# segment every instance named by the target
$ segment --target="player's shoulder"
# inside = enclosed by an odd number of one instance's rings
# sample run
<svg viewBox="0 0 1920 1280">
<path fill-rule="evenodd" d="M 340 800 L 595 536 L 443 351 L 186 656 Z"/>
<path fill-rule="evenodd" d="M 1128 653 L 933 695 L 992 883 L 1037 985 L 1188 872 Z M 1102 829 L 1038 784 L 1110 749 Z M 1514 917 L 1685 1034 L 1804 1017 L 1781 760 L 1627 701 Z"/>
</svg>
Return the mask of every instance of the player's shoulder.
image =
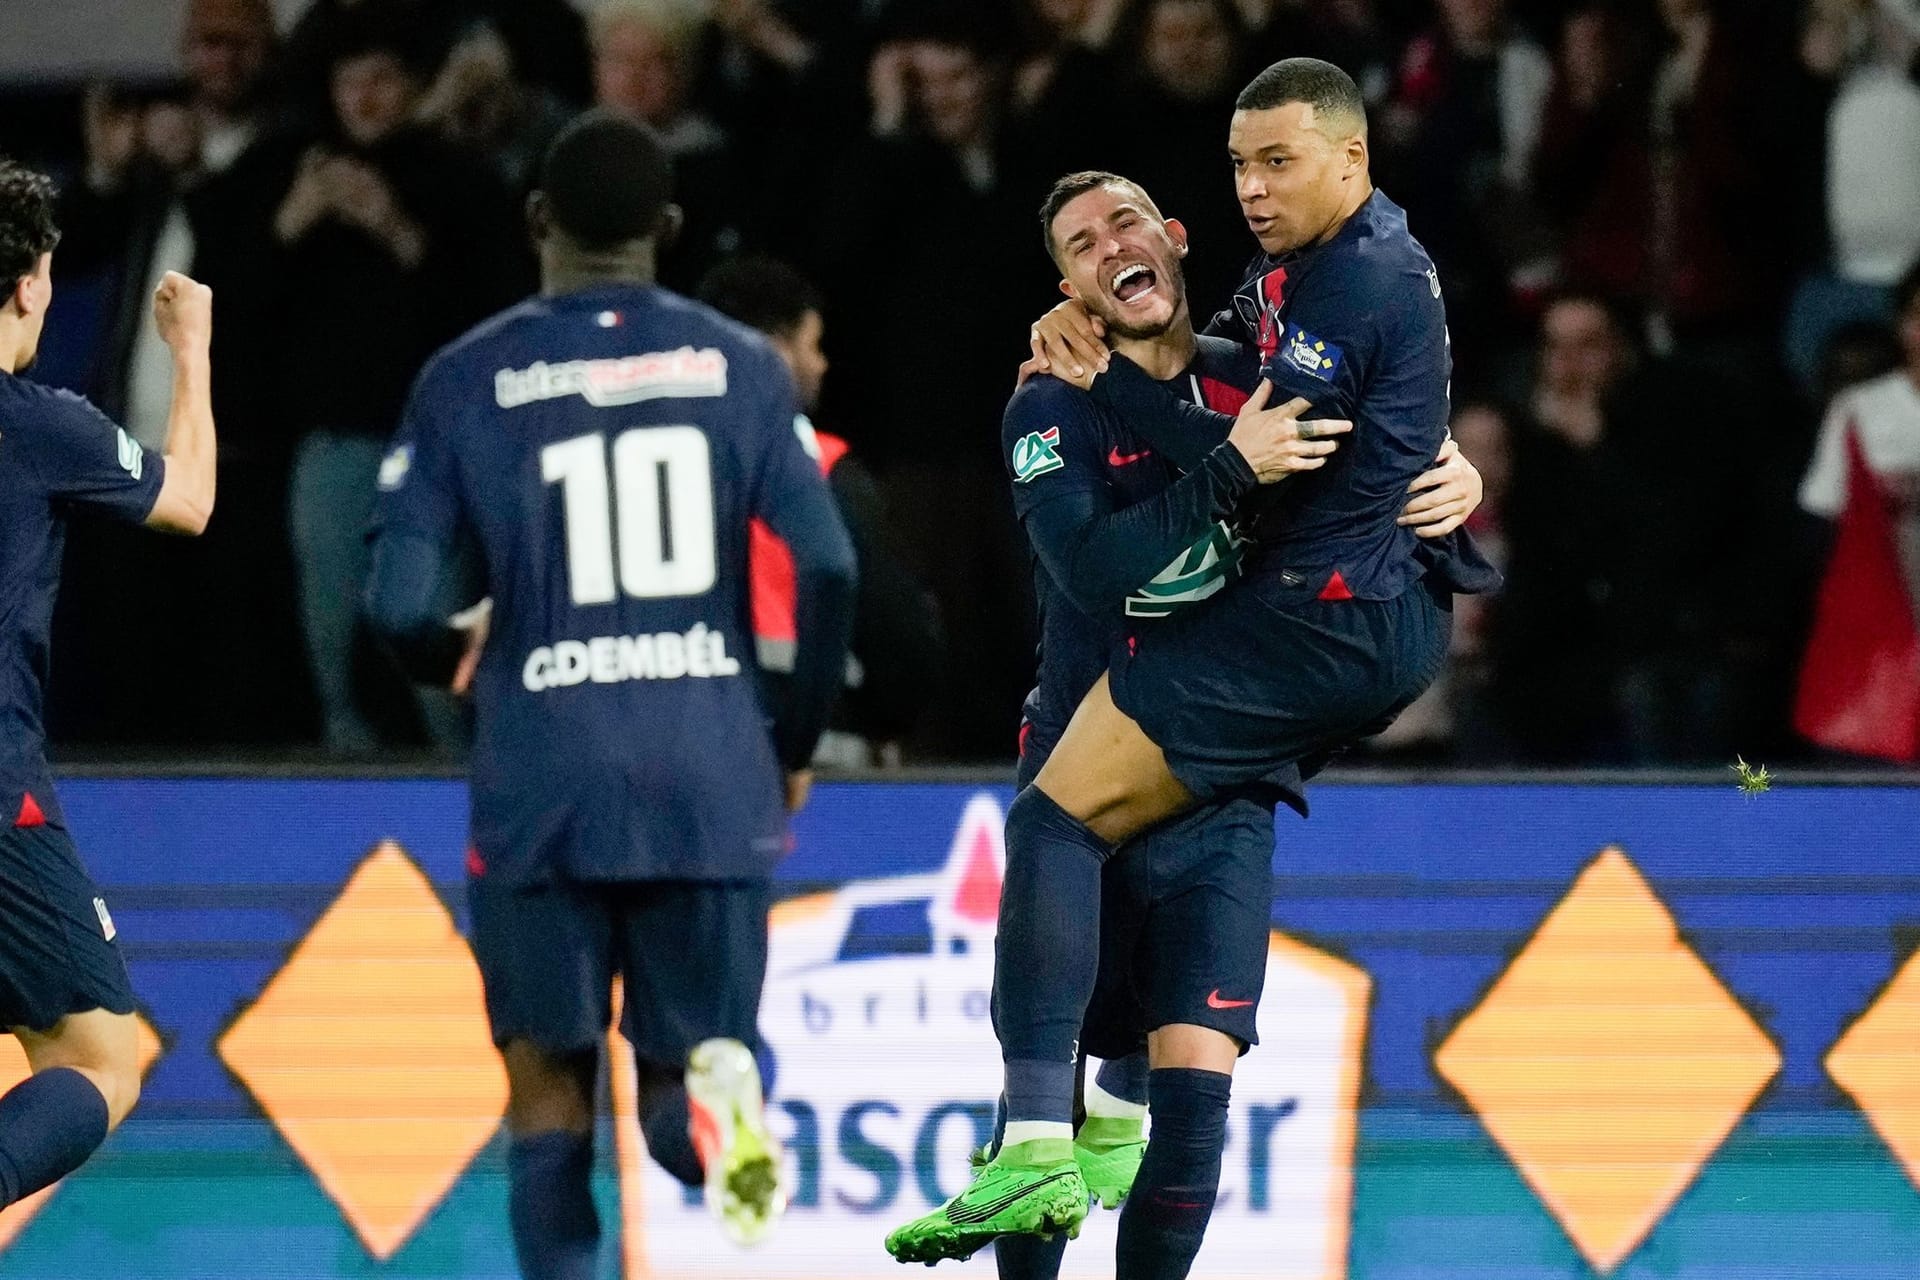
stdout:
<svg viewBox="0 0 1920 1280">
<path fill-rule="evenodd" d="M 1064 418 L 1081 419 L 1093 411 L 1094 403 L 1089 393 L 1050 374 L 1037 374 L 1018 387 L 1008 401 L 1003 420 L 1006 429 L 1012 430 L 1017 426 L 1024 430 L 1033 429 L 1032 424 L 1056 423 Z"/>
<path fill-rule="evenodd" d="M 53 433 L 76 426 L 96 427 L 111 421 L 86 398 L 69 390 L 54 387 L 9 374 L 0 374 L 0 432 L 21 441 L 38 441 Z"/>
<path fill-rule="evenodd" d="M 1412 234 L 1405 211 L 1378 190 L 1355 216 L 1355 235 L 1341 238 L 1341 274 L 1347 287 L 1362 295 L 1425 295 L 1436 301 L 1441 297 L 1439 279 L 1430 255 Z"/>
</svg>

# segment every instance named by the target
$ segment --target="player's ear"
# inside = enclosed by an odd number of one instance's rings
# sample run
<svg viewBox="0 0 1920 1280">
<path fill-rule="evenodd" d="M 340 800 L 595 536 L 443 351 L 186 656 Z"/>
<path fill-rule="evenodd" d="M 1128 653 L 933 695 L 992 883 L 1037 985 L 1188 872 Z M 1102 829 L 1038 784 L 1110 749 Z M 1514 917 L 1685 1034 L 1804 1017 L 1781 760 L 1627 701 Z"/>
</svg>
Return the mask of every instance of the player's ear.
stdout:
<svg viewBox="0 0 1920 1280">
<path fill-rule="evenodd" d="M 658 250 L 663 250 L 673 245 L 677 240 L 684 226 L 685 218 L 682 208 L 676 204 L 669 203 L 662 208 L 653 239 Z"/>
<path fill-rule="evenodd" d="M 1170 218 L 1165 220 L 1164 225 L 1169 239 L 1173 245 L 1177 256 L 1184 257 L 1188 252 L 1188 232 L 1182 223 L 1177 219 Z"/>
<path fill-rule="evenodd" d="M 1058 287 L 1063 294 L 1070 299 L 1078 301 L 1079 297 L 1078 293 L 1074 285 L 1068 280 L 1063 278 L 1059 282 Z"/>
</svg>

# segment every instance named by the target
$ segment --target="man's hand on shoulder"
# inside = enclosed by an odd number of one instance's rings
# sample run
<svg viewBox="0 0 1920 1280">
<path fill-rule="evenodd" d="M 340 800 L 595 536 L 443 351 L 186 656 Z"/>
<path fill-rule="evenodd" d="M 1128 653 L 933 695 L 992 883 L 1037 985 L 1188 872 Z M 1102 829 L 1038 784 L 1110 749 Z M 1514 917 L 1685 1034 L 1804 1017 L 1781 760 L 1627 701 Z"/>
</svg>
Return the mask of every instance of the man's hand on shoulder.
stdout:
<svg viewBox="0 0 1920 1280">
<path fill-rule="evenodd" d="M 1105 343 L 1105 325 L 1077 300 L 1069 299 L 1059 304 L 1036 322 L 1030 331 L 1030 359 L 1021 365 L 1017 387 L 1036 373 L 1050 373 L 1084 390 L 1091 386 L 1093 376 L 1107 368 L 1110 353 Z"/>
</svg>

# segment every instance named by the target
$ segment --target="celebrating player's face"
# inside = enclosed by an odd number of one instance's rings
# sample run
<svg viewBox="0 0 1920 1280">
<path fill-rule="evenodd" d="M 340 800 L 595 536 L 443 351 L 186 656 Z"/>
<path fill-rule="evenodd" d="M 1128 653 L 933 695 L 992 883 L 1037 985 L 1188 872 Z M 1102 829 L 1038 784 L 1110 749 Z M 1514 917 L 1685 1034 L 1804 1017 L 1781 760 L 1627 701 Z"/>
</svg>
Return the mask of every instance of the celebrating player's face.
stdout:
<svg viewBox="0 0 1920 1280">
<path fill-rule="evenodd" d="M 1282 254 L 1317 241 L 1338 225 L 1351 181 L 1364 180 L 1366 169 L 1364 143 L 1336 120 L 1317 118 L 1311 104 L 1294 103 L 1266 110 L 1235 112 L 1230 129 L 1229 148 L 1243 214 L 1265 253 Z"/>
<path fill-rule="evenodd" d="M 1184 283 L 1179 264 L 1186 244 L 1185 230 L 1177 221 L 1163 220 L 1136 189 L 1109 184 L 1086 192 L 1065 204 L 1054 218 L 1052 233 L 1065 290 L 1101 319 L 1113 336 L 1140 339 L 1157 337 L 1169 329 L 1185 311 Z"/>
</svg>

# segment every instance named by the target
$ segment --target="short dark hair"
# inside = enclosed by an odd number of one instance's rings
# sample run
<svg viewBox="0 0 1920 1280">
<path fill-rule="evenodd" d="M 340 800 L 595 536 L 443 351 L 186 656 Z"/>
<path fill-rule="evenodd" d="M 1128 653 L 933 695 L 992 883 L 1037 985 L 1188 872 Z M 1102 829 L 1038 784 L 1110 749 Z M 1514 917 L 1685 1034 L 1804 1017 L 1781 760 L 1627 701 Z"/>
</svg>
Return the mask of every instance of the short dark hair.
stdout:
<svg viewBox="0 0 1920 1280">
<path fill-rule="evenodd" d="M 21 278 L 34 274 L 41 256 L 53 250 L 61 237 L 54 218 L 55 192 L 51 180 L 44 175 L 0 156 L 0 271 L 9 292 Z"/>
<path fill-rule="evenodd" d="M 697 289 L 698 299 L 733 319 L 764 333 L 779 337 L 789 336 L 796 330 L 807 313 L 822 311 L 819 295 L 811 283 L 791 265 L 767 256 L 742 256 L 720 263 L 705 274 Z"/>
<path fill-rule="evenodd" d="M 1051 225 L 1067 203 L 1088 192 L 1111 185 L 1127 188 L 1137 195 L 1157 217 L 1162 216 L 1150 196 L 1137 182 L 1113 172 L 1098 170 L 1083 170 L 1068 174 L 1057 180 L 1048 192 L 1040 208 L 1040 221 L 1044 245 L 1050 258 L 1057 256 Z"/>
<path fill-rule="evenodd" d="M 1342 115 L 1356 119 L 1363 133 L 1366 127 L 1365 101 L 1357 84 L 1346 72 L 1334 64 L 1314 58 L 1296 57 L 1274 63 L 1258 74 L 1242 89 L 1235 102 L 1236 111 L 1264 111 L 1296 103 L 1311 105 L 1318 119 Z"/>
<path fill-rule="evenodd" d="M 546 152 L 540 170 L 540 185 L 555 227 L 586 250 L 604 250 L 655 236 L 672 197 L 672 163 L 656 133 L 643 123 L 600 107 L 584 112 L 561 130 Z"/>
<path fill-rule="evenodd" d="M 1920 258 L 1916 258 L 1915 262 L 1910 266 L 1895 286 L 1893 294 L 1894 311 L 1896 315 L 1904 313 L 1920 296 Z"/>
</svg>

